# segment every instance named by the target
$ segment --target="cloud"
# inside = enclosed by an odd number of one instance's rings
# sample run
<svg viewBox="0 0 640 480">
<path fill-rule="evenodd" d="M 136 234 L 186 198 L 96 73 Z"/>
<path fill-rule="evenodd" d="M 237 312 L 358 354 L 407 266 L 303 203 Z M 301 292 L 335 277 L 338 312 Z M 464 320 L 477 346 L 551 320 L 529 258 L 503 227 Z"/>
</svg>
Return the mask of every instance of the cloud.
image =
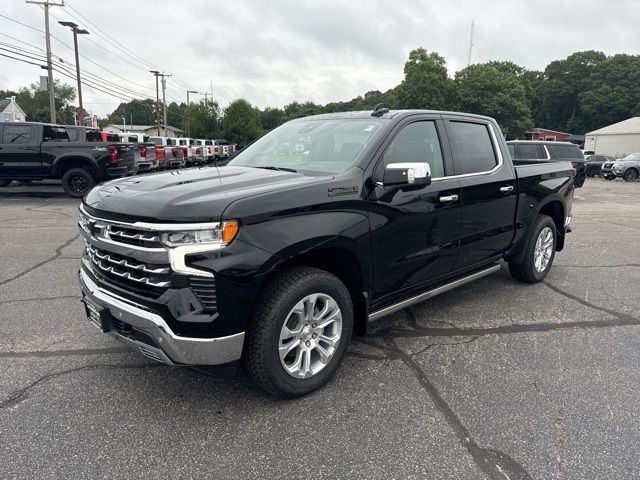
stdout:
<svg viewBox="0 0 640 480">
<path fill-rule="evenodd" d="M 148 71 L 154 66 L 174 74 L 168 81 L 168 100 L 185 101 L 187 87 L 203 92 L 210 90 L 212 81 L 214 96 L 223 105 L 240 96 L 259 106 L 281 106 L 294 100 L 322 103 L 350 99 L 369 90 L 387 90 L 402 81 L 404 64 L 411 49 L 421 46 L 445 56 L 451 76 L 467 63 L 470 24 L 473 18 L 476 22 L 472 61 L 509 60 L 531 69 L 542 69 L 552 60 L 565 57 L 574 51 L 592 49 L 613 53 L 638 54 L 640 13 L 636 0 L 617 0 L 604 6 L 597 0 L 541 0 L 534 3 L 523 0 L 502 1 L 498 0 L 419 0 L 391 2 L 387 0 L 260 0 L 208 1 L 184 0 L 178 4 L 167 0 L 141 1 L 82 2 L 72 0 L 70 5 L 95 25 L 88 24 L 69 8 L 53 7 L 51 12 L 61 19 L 75 21 L 92 32 L 88 38 L 80 38 L 80 53 L 100 66 L 81 58 L 81 67 L 109 81 L 146 95 L 155 96 L 155 80 Z M 0 57 L 0 88 L 17 88 L 34 82 L 42 72 L 39 68 Z M 43 30 L 43 13 L 37 6 L 10 1 L 3 14 Z M 82 92 L 87 108 L 102 115 L 112 111 L 121 101 L 86 87 Z M 0 32 L 44 48 L 44 40 L 41 34 L 0 17 Z M 52 18 L 51 33 L 68 45 L 72 45 L 71 33 Z M 53 39 L 52 47 L 55 54 L 69 61 L 73 61 L 73 52 Z M 125 49 L 112 46 L 101 37 L 96 26 L 149 63 L 145 63 Z M 15 44 L 12 40 L 0 34 L 0 41 Z"/>
</svg>

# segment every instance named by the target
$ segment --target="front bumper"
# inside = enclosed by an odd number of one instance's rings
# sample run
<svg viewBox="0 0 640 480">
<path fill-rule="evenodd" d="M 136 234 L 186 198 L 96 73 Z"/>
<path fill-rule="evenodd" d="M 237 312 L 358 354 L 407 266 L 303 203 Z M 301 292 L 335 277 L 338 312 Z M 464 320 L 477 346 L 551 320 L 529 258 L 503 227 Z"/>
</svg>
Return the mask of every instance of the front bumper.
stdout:
<svg viewBox="0 0 640 480">
<path fill-rule="evenodd" d="M 241 332 L 230 336 L 213 338 L 196 338 L 177 336 L 170 328 L 162 317 L 142 306 L 118 296 L 99 287 L 84 271 L 80 269 L 79 278 L 83 294 L 83 301 L 104 309 L 105 314 L 115 319 L 114 326 L 106 332 L 149 358 L 171 365 L 222 365 L 238 360 L 241 356 L 245 333 Z"/>
</svg>

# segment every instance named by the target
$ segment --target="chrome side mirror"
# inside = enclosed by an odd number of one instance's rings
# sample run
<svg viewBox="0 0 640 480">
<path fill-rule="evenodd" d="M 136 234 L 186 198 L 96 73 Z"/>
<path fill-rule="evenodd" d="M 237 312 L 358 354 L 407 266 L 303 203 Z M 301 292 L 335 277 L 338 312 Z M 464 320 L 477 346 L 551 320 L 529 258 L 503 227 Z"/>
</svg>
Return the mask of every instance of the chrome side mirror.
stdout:
<svg viewBox="0 0 640 480">
<path fill-rule="evenodd" d="M 382 184 L 385 186 L 428 186 L 431 182 L 430 164 L 426 163 L 417 163 L 396 163 L 388 164 L 384 171 Z"/>
</svg>

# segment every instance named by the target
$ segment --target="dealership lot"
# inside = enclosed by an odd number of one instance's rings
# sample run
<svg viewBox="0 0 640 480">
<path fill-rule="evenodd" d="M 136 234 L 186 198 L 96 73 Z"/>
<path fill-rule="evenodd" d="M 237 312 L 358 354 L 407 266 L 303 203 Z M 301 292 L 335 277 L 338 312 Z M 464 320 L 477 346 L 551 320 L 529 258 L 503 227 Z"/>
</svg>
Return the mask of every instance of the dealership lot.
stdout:
<svg viewBox="0 0 640 480">
<path fill-rule="evenodd" d="M 376 322 L 370 336 L 357 338 L 336 378 L 318 393 L 293 401 L 274 400 L 255 388 L 245 377 L 222 383 L 195 371 L 154 364 L 96 330 L 85 318 L 76 277 L 82 243 L 76 224 L 78 201 L 67 198 L 58 185 L 16 185 L 0 191 L 0 453 L 0 478 L 129 478 L 134 477 L 289 478 L 631 478 L 638 474 L 637 459 L 640 454 L 640 417 L 636 414 L 640 391 L 640 184 L 589 178 L 574 201 L 574 230 L 544 283 L 529 286 L 513 281 L 505 266 L 496 274 Z"/>
</svg>

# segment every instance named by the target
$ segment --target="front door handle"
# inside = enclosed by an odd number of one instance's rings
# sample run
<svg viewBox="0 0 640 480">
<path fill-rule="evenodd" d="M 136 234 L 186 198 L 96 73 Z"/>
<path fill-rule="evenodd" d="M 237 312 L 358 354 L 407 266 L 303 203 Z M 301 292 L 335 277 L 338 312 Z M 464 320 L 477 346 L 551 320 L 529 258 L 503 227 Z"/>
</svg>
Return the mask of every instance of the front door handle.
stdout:
<svg viewBox="0 0 640 480">
<path fill-rule="evenodd" d="M 442 196 L 439 197 L 440 204 L 441 203 L 449 203 L 456 202 L 459 198 L 459 196 L 455 194 L 452 195 Z"/>
<path fill-rule="evenodd" d="M 509 193 L 513 191 L 514 189 L 514 187 L 510 185 L 508 186 L 506 186 L 500 187 L 500 192 L 505 193 Z"/>
</svg>

